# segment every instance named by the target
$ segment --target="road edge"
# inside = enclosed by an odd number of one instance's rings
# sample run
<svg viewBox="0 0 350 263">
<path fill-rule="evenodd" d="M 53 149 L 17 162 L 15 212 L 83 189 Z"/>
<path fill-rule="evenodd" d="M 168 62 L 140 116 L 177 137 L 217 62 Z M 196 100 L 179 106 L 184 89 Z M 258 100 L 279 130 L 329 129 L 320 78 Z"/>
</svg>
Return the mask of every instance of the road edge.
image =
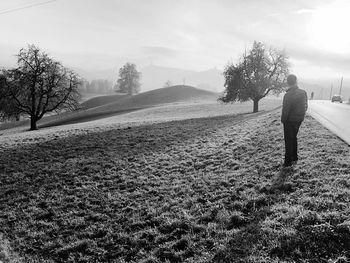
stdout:
<svg viewBox="0 0 350 263">
<path fill-rule="evenodd" d="M 343 141 L 349 145 L 350 145 L 350 137 L 348 138 L 344 136 L 340 135 L 342 134 L 342 130 L 337 127 L 332 121 L 325 117 L 321 115 L 309 108 L 307 112 L 307 114 L 317 121 L 318 122 L 324 127 L 330 131 Z"/>
</svg>

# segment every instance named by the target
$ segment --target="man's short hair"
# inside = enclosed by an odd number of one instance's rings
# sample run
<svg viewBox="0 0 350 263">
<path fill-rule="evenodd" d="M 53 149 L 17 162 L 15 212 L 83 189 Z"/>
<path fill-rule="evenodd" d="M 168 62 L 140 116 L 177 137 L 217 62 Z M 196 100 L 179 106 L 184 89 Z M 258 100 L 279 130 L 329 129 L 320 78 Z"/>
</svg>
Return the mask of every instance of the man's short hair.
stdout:
<svg viewBox="0 0 350 263">
<path fill-rule="evenodd" d="M 291 74 L 289 76 L 288 74 L 287 80 L 287 84 L 293 86 L 291 85 L 295 85 L 297 82 L 297 77 L 295 75 Z"/>
</svg>

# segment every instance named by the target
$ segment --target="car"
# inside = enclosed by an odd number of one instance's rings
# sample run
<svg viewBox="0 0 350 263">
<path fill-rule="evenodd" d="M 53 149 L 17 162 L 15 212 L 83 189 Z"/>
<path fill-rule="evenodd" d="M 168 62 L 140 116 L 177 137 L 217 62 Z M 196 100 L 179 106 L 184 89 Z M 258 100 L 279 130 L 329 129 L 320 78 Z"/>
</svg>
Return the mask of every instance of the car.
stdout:
<svg viewBox="0 0 350 263">
<path fill-rule="evenodd" d="M 342 103 L 342 99 L 340 95 L 333 95 L 331 101 L 332 102 L 338 102 Z"/>
</svg>

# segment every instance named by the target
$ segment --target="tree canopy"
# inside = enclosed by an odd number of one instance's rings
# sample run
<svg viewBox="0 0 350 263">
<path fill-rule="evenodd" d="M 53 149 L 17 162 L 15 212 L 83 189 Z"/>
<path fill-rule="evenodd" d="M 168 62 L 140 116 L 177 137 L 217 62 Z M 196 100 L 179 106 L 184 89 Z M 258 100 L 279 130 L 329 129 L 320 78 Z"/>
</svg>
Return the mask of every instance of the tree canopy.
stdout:
<svg viewBox="0 0 350 263">
<path fill-rule="evenodd" d="M 127 93 L 130 95 L 133 95 L 139 93 L 140 91 L 141 86 L 140 81 L 142 74 L 136 70 L 136 65 L 131 63 L 126 63 L 119 71 L 119 78 L 117 81 L 117 89 L 122 92 Z"/>
<path fill-rule="evenodd" d="M 225 84 L 225 91 L 222 97 L 218 99 L 225 103 L 229 102 L 254 100 L 253 112 L 258 112 L 258 102 L 270 93 L 279 94 L 285 89 L 285 80 L 289 71 L 288 58 L 283 50 L 278 50 L 272 47 L 268 48 L 260 42 L 255 41 L 251 50 L 245 52 L 242 56 L 240 60 L 236 65 L 229 63 L 224 70 Z"/>
<path fill-rule="evenodd" d="M 12 69 L 2 70 L 0 76 L 0 88 L 2 95 L 2 99 L 5 103 L 0 107 L 0 110 L 4 115 L 23 114 L 30 116 L 31 122 L 31 130 L 37 129 L 37 121 L 41 119 L 47 112 L 66 110 L 73 110 L 77 108 L 80 95 L 78 91 L 79 79 L 77 75 L 72 71 L 64 67 L 61 63 L 56 61 L 51 58 L 44 52 L 34 45 L 28 45 L 28 47 L 21 49 L 17 57 L 17 67 Z"/>
</svg>

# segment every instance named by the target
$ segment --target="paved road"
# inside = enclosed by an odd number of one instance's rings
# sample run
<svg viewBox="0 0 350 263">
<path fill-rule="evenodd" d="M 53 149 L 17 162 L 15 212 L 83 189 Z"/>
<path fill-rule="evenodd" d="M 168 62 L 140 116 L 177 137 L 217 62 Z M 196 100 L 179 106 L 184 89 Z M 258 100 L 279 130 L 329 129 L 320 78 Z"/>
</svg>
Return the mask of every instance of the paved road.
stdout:
<svg viewBox="0 0 350 263">
<path fill-rule="evenodd" d="M 334 133 L 350 145 L 350 105 L 345 103 L 341 104 L 342 103 L 333 103 L 329 101 L 313 100 L 314 101 L 309 101 L 309 105 L 308 114 L 312 116 L 324 126 Z"/>
</svg>

